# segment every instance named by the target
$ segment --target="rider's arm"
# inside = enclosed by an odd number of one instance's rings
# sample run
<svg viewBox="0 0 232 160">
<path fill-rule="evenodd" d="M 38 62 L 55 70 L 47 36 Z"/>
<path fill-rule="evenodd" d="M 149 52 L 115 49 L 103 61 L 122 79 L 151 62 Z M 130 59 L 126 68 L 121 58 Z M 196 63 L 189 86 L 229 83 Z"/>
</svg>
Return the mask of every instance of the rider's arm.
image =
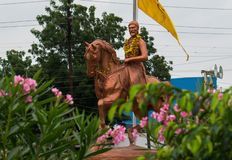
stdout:
<svg viewBox="0 0 232 160">
<path fill-rule="evenodd" d="M 142 39 L 141 38 L 139 42 L 139 46 L 141 54 L 141 55 L 133 57 L 127 58 L 125 59 L 125 63 L 128 62 L 142 62 L 148 60 L 148 53 L 146 44 L 144 40 Z"/>
</svg>

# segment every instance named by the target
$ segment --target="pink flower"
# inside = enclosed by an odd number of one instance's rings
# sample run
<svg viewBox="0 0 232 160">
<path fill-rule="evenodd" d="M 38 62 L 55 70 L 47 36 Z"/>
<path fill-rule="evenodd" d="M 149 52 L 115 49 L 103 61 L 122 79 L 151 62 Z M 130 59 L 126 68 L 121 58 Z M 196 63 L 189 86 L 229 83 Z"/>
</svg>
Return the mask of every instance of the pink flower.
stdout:
<svg viewBox="0 0 232 160">
<path fill-rule="evenodd" d="M 162 112 L 158 115 L 157 120 L 159 122 L 160 122 L 164 121 L 166 117 L 166 113 Z"/>
<path fill-rule="evenodd" d="M 57 88 L 52 88 L 51 91 L 56 95 L 59 91 Z"/>
<path fill-rule="evenodd" d="M 175 112 L 180 112 L 181 110 L 176 103 L 173 108 Z"/>
<path fill-rule="evenodd" d="M 164 134 L 163 136 L 164 132 L 164 129 L 166 128 L 162 127 L 159 129 L 158 136 L 158 142 L 163 143 L 164 143 L 165 139 Z"/>
<path fill-rule="evenodd" d="M 109 129 L 105 134 L 97 138 L 97 142 L 98 144 L 102 144 L 106 142 L 107 142 L 107 137 L 108 139 L 111 135 L 112 131 L 112 129 Z"/>
<path fill-rule="evenodd" d="M 4 90 L 0 89 L 0 97 L 2 97 L 6 96 L 6 94 Z"/>
<path fill-rule="evenodd" d="M 27 96 L 25 102 L 27 103 L 31 103 L 32 101 L 32 96 Z"/>
<path fill-rule="evenodd" d="M 67 94 L 65 100 L 65 102 L 71 105 L 75 102 L 73 102 L 73 97 L 69 94 Z"/>
<path fill-rule="evenodd" d="M 24 83 L 28 84 L 29 85 L 31 90 L 35 90 L 37 85 L 37 84 L 35 80 L 30 78 L 26 78 L 24 81 Z"/>
<path fill-rule="evenodd" d="M 179 129 L 176 129 L 175 134 L 179 135 L 180 134 L 182 133 L 182 129 L 181 128 L 177 128 Z"/>
<path fill-rule="evenodd" d="M 184 111 L 183 110 L 180 114 L 182 118 L 183 117 L 184 118 L 188 116 L 188 113 Z"/>
<path fill-rule="evenodd" d="M 168 110 L 167 110 L 163 108 L 162 109 L 161 107 L 160 112 L 165 113 L 167 113 Z"/>
<path fill-rule="evenodd" d="M 175 115 L 169 115 L 168 118 L 168 120 L 173 121 L 177 118 L 176 117 Z"/>
<path fill-rule="evenodd" d="M 154 112 L 152 112 L 151 117 L 155 119 L 157 119 L 159 115 L 158 113 Z"/>
<path fill-rule="evenodd" d="M 164 104 L 162 108 L 167 111 L 169 110 L 169 104 Z"/>
<path fill-rule="evenodd" d="M 143 129 L 146 125 L 147 127 L 148 121 L 148 117 L 143 117 L 141 121 L 140 120 L 140 125 Z"/>
<path fill-rule="evenodd" d="M 15 86 L 19 84 L 22 85 L 24 82 L 24 78 L 19 75 L 15 75 L 17 76 L 14 76 L 14 84 Z"/>
<path fill-rule="evenodd" d="M 223 96 L 223 93 L 221 91 L 218 95 L 218 99 L 221 100 L 222 100 Z"/>
<path fill-rule="evenodd" d="M 110 135 L 111 135 L 113 139 L 113 143 L 117 145 L 118 144 L 126 139 L 125 132 L 126 128 L 125 127 L 121 125 L 116 125 L 118 126 L 114 127 L 114 129 L 111 133 Z"/>
<path fill-rule="evenodd" d="M 24 94 L 26 94 L 30 93 L 31 88 L 30 88 L 29 84 L 25 83 L 24 82 L 23 87 Z"/>
<path fill-rule="evenodd" d="M 169 122 L 168 120 L 164 120 L 163 123 L 164 126 L 167 126 Z"/>
<path fill-rule="evenodd" d="M 164 143 L 165 139 L 165 137 L 161 134 L 159 134 L 158 138 L 158 142 L 163 143 Z"/>
<path fill-rule="evenodd" d="M 31 92 L 31 91 L 36 89 L 37 84 L 35 80 L 30 78 L 27 78 L 25 79 L 19 75 L 15 76 L 14 77 L 14 83 L 15 87 L 17 85 L 22 85 L 22 87 L 24 94 L 27 94 Z"/>
<path fill-rule="evenodd" d="M 57 98 L 62 96 L 62 92 L 60 91 L 56 88 L 52 88 L 51 90 Z"/>
<path fill-rule="evenodd" d="M 106 134 L 103 135 L 97 138 L 97 142 L 98 144 L 102 144 L 102 143 L 106 142 L 106 141 L 108 137 L 108 135 Z"/>
</svg>

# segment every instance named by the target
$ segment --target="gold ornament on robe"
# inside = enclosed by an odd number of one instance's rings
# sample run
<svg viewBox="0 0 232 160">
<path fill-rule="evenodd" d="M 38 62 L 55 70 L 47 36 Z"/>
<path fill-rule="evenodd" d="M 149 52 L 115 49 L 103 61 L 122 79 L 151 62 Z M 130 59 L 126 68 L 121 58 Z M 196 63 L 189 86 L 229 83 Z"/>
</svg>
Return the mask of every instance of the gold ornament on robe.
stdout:
<svg viewBox="0 0 232 160">
<path fill-rule="evenodd" d="M 124 47 L 125 57 L 128 58 L 137 56 L 141 53 L 139 53 L 139 48 L 138 44 L 141 38 L 141 37 L 138 33 L 136 36 L 131 39 L 127 39 L 125 42 Z"/>
</svg>

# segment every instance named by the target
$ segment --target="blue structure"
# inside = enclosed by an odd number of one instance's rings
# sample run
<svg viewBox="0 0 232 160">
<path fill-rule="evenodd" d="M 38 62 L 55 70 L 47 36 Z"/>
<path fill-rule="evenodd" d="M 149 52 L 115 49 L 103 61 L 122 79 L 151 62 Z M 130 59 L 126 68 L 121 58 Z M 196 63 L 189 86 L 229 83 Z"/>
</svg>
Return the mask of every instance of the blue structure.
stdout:
<svg viewBox="0 0 232 160">
<path fill-rule="evenodd" d="M 189 90 L 195 92 L 197 92 L 201 90 L 204 83 L 204 78 L 202 77 L 186 77 L 184 78 L 175 78 L 171 79 L 171 84 L 176 87 L 182 89 Z M 217 79 L 218 78 L 214 77 L 211 79 L 213 80 L 213 84 L 214 88 L 217 88 Z"/>
</svg>

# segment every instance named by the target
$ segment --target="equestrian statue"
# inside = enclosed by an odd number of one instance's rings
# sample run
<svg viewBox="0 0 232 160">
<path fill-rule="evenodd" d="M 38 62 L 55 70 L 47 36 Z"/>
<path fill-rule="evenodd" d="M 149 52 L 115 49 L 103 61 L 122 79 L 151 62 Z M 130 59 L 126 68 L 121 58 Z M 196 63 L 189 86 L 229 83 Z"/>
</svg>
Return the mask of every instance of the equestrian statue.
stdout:
<svg viewBox="0 0 232 160">
<path fill-rule="evenodd" d="M 145 41 L 141 37 L 138 33 L 139 25 L 137 21 L 131 21 L 128 26 L 131 37 L 127 40 L 126 40 L 124 45 L 125 57 L 124 64 L 121 64 L 119 60 L 116 55 L 116 52 L 110 44 L 103 40 L 98 39 L 94 41 L 90 44 L 85 41 L 86 47 L 86 51 L 84 55 L 87 65 L 87 75 L 90 77 L 94 77 L 95 88 L 95 92 L 98 99 L 98 106 L 100 121 L 100 127 L 105 129 L 106 123 L 105 121 L 107 113 L 111 106 L 113 102 L 117 100 L 122 98 L 127 100 L 129 90 L 131 86 L 136 84 L 155 83 L 161 83 L 156 77 L 146 75 L 145 69 L 142 62 L 146 61 L 148 58 L 148 53 Z M 136 104 L 132 109 L 138 119 L 141 119 L 143 115 Z M 132 139 L 129 134 L 130 143 L 134 143 Z M 152 108 L 157 109 L 158 108 Z"/>
</svg>

